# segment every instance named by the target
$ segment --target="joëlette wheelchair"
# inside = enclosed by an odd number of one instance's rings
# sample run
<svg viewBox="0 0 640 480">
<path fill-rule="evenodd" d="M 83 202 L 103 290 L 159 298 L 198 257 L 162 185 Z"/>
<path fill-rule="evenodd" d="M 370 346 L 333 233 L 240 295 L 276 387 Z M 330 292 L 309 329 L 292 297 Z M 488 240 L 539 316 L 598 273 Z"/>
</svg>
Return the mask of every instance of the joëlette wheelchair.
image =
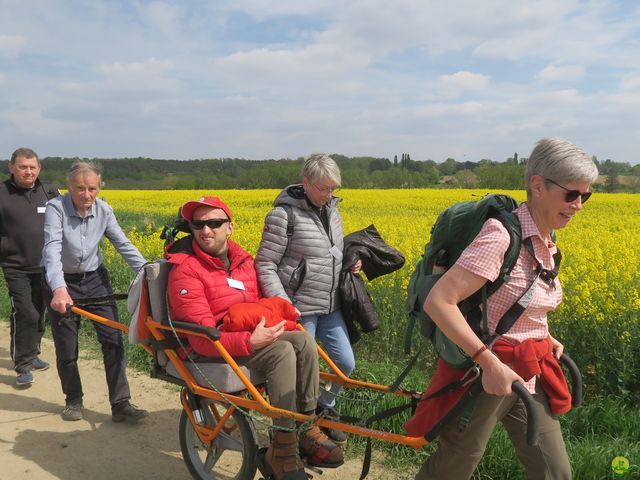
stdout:
<svg viewBox="0 0 640 480">
<path fill-rule="evenodd" d="M 319 425 L 370 438 L 384 440 L 413 447 L 420 447 L 430 442 L 439 433 L 433 431 L 424 436 L 409 436 L 367 428 L 368 422 L 348 423 L 323 416 L 314 417 L 273 407 L 267 402 L 265 380 L 259 374 L 242 366 L 242 359 L 234 359 L 219 342 L 220 334 L 217 329 L 190 323 L 170 320 L 166 300 L 167 282 L 170 266 L 164 259 L 147 264 L 144 268 L 138 318 L 144 321 L 132 322 L 131 328 L 135 328 L 141 346 L 153 356 L 151 376 L 181 386 L 180 397 L 183 409 L 179 424 L 179 438 L 183 458 L 193 478 L 199 480 L 254 480 L 258 467 L 258 456 L 263 453 L 255 425 L 256 413 L 269 418 L 290 418 L 303 424 L 313 422 Z M 349 389 L 364 389 L 374 392 L 404 397 L 415 404 L 422 394 L 418 392 L 358 380 L 346 377 L 321 348 L 317 352 L 331 372 L 320 372 L 321 381 L 339 383 Z M 221 355 L 220 359 L 209 358 L 205 361 L 183 360 L 178 352 L 187 341 L 186 334 L 199 336 L 210 340 Z M 521 384 L 514 384 L 513 391 L 522 398 L 529 413 L 527 436 L 529 443 L 535 444 L 537 433 L 537 420 L 532 405 L 533 399 Z M 75 306 L 70 309 L 76 314 L 127 332 L 129 327 L 106 319 Z M 574 364 L 570 366 L 574 396 L 581 397 L 579 374 Z M 481 382 L 476 381 L 473 388 L 481 388 Z M 363 467 L 363 479 L 367 473 Z"/>
</svg>

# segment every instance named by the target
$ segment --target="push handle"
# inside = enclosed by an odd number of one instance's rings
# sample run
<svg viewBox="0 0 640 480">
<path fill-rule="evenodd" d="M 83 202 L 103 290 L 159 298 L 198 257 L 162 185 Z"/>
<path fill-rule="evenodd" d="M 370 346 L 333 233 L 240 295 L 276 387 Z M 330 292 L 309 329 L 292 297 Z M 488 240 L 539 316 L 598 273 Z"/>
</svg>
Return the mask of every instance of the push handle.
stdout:
<svg viewBox="0 0 640 480">
<path fill-rule="evenodd" d="M 535 407 L 533 398 L 524 385 L 518 382 L 514 382 L 512 385 L 512 391 L 522 400 L 527 412 L 527 429 L 526 438 L 528 446 L 533 446 L 537 445 L 538 439 L 538 431 L 539 421 L 537 411 Z"/>
<path fill-rule="evenodd" d="M 571 384 L 572 406 L 575 407 L 581 405 L 583 398 L 583 388 L 582 375 L 577 365 L 567 354 L 563 354 L 560 358 L 560 363 L 564 365 L 570 373 L 571 379 Z"/>
</svg>

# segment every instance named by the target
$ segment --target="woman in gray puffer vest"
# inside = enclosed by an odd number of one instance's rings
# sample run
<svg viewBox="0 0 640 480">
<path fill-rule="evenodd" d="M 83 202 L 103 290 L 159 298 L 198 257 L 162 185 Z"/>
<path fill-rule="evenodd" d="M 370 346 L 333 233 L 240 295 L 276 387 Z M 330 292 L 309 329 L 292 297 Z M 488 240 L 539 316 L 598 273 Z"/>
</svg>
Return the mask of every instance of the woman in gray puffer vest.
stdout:
<svg viewBox="0 0 640 480">
<path fill-rule="evenodd" d="M 279 296 L 290 300 L 301 313 L 300 321 L 306 330 L 320 341 L 330 357 L 347 376 L 355 368 L 355 361 L 345 323 L 341 312 L 338 286 L 343 254 L 343 236 L 342 221 L 337 208 L 340 199 L 333 195 L 341 183 L 340 171 L 335 161 L 325 154 L 312 154 L 305 160 L 302 173 L 302 184 L 292 185 L 284 189 L 274 201 L 274 207 L 265 218 L 265 224 L 259 249 L 255 260 L 260 286 L 266 297 Z M 329 416 L 334 415 L 335 397 L 342 387 L 338 384 L 332 384 L 330 390 L 324 391 L 318 399 L 318 413 L 328 409 Z M 326 428 L 327 435 L 336 443 L 345 443 L 346 435 L 341 431 Z M 356 274 L 362 266 L 359 260 L 352 270 Z"/>
</svg>

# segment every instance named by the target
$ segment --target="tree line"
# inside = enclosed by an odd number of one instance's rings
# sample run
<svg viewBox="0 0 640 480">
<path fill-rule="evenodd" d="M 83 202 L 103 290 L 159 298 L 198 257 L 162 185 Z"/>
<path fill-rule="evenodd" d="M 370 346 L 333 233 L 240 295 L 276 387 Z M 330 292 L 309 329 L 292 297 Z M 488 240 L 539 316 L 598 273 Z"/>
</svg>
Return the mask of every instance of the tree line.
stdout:
<svg viewBox="0 0 640 480">
<path fill-rule="evenodd" d="M 181 161 L 144 158 L 73 158 L 47 157 L 42 160 L 43 170 L 42 177 L 64 187 L 66 173 L 73 162 L 79 160 L 90 160 L 102 165 L 104 186 L 111 189 L 237 189 L 282 188 L 290 184 L 299 182 L 303 159 L 281 159 L 251 160 L 236 158 L 202 159 Z M 502 162 L 486 159 L 459 162 L 451 157 L 440 163 L 430 160 L 413 160 L 408 153 L 402 153 L 393 159 L 372 157 L 349 157 L 338 154 L 331 155 L 340 167 L 342 175 L 342 186 L 347 188 L 448 188 L 524 189 L 523 180 L 527 159 L 519 157 L 517 153 Z M 640 164 L 634 165 L 608 160 L 600 162 L 594 157 L 604 181 L 597 183 L 594 188 L 601 191 L 640 191 Z M 7 160 L 1 160 L 0 165 L 2 180 L 8 177 Z"/>
</svg>

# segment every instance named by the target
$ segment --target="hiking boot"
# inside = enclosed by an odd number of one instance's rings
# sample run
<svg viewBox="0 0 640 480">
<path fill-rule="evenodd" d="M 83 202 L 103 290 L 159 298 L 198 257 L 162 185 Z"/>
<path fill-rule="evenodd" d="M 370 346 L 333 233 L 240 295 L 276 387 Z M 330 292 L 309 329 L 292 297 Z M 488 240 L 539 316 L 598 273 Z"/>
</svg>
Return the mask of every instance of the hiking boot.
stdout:
<svg viewBox="0 0 640 480">
<path fill-rule="evenodd" d="M 48 362 L 42 360 L 38 357 L 36 357 L 32 362 L 32 370 L 39 371 L 43 371 L 49 369 L 50 365 Z"/>
<path fill-rule="evenodd" d="M 271 444 L 267 450 L 264 458 L 268 472 L 264 472 L 265 476 L 270 475 L 268 478 L 272 478 L 276 480 L 308 480 L 308 475 L 304 472 L 304 467 L 297 451 L 297 437 L 296 432 L 275 431 L 273 439 Z"/>
<path fill-rule="evenodd" d="M 343 446 L 347 443 L 347 437 L 346 433 L 340 430 L 330 428 L 326 427 L 321 427 L 321 429 L 336 445 Z M 318 406 L 315 411 L 316 415 L 321 415 L 327 418 L 332 420 L 339 421 L 340 417 L 339 413 L 335 409 L 328 407 L 324 407 Z"/>
<path fill-rule="evenodd" d="M 136 422 L 143 418 L 147 417 L 149 413 L 145 410 L 138 408 L 127 401 L 125 401 L 112 407 L 112 421 L 117 423 L 126 421 L 131 422 Z"/>
<path fill-rule="evenodd" d="M 82 412 L 83 404 L 67 404 L 61 415 L 63 420 L 68 421 L 77 421 L 82 420 L 83 416 Z"/>
<path fill-rule="evenodd" d="M 322 432 L 320 428 L 314 424 L 307 430 L 301 434 L 299 444 L 301 456 L 305 457 L 307 461 L 310 465 L 322 468 L 336 468 L 344 463 L 342 448 L 329 439 L 326 434 Z"/>
<path fill-rule="evenodd" d="M 33 374 L 29 371 L 26 371 L 22 372 L 18 372 L 17 375 L 16 380 L 16 384 L 19 386 L 30 386 L 34 381 Z"/>
</svg>

